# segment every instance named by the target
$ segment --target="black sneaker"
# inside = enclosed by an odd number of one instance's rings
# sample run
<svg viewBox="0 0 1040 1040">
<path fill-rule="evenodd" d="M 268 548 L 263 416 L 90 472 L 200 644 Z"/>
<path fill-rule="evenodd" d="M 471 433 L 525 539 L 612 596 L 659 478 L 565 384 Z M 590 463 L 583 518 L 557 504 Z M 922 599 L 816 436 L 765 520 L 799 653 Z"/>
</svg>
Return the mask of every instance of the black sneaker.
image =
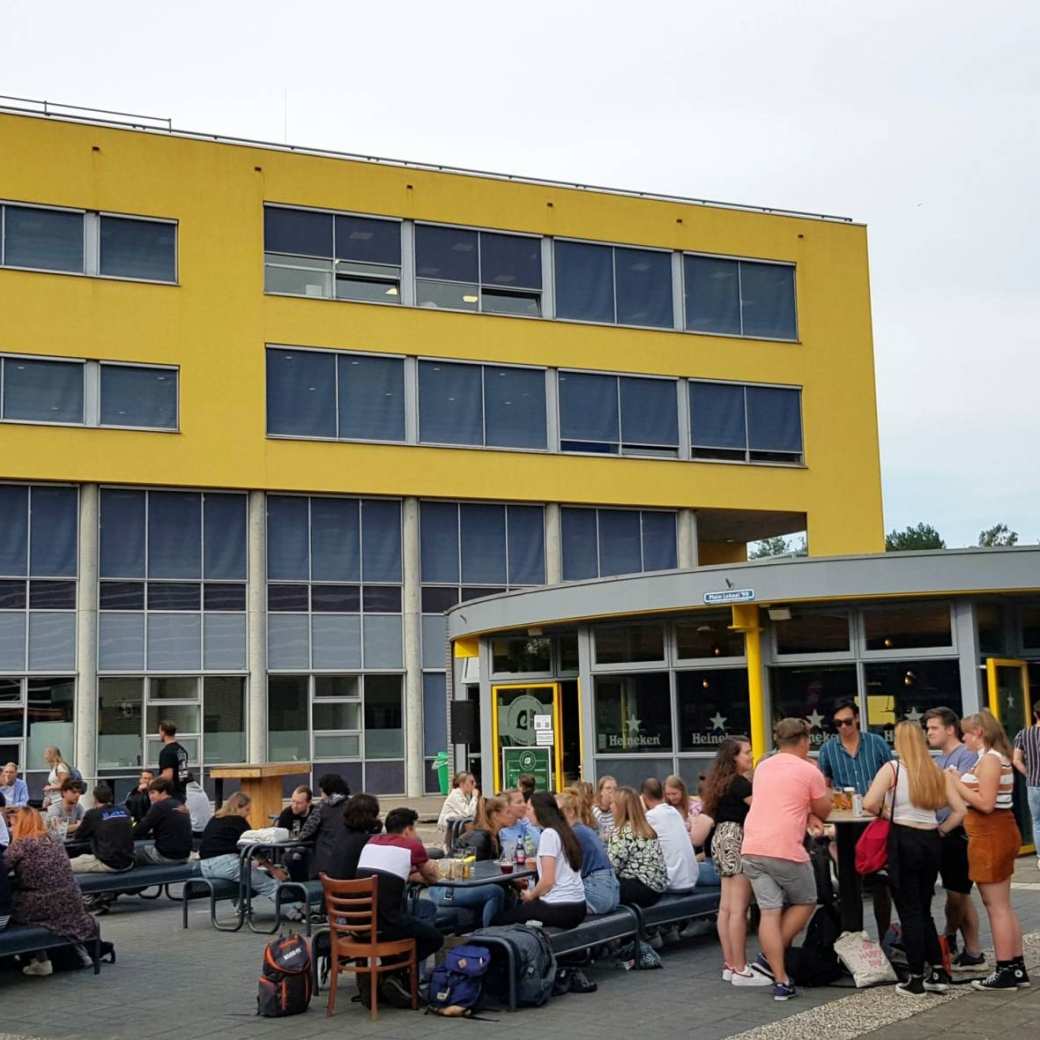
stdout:
<svg viewBox="0 0 1040 1040">
<path fill-rule="evenodd" d="M 924 990 L 928 992 L 943 993 L 947 991 L 952 983 L 950 976 L 944 969 L 938 968 L 933 968 L 930 974 L 924 978 L 923 983 Z"/>
<path fill-rule="evenodd" d="M 1017 961 L 1012 964 L 1012 969 L 1014 973 L 1016 981 L 1016 986 L 1020 988 L 1027 988 L 1031 986 L 1031 982 L 1023 962 Z"/>
<path fill-rule="evenodd" d="M 899 983 L 895 986 L 896 992 L 902 995 L 913 996 L 924 996 L 926 992 L 924 978 L 919 975 L 911 975 L 907 981 Z"/>
<path fill-rule="evenodd" d="M 399 974 L 390 974 L 384 980 L 380 989 L 380 996 L 392 1007 L 405 1010 L 412 1010 L 412 997 L 410 988 Z"/>
<path fill-rule="evenodd" d="M 972 980 L 972 987 L 981 991 L 1017 989 L 1019 984 L 1016 978 L 1016 969 L 1010 965 L 1003 965 L 995 969 L 990 975 L 983 979 Z"/>
<path fill-rule="evenodd" d="M 951 967 L 954 972 L 966 972 L 975 973 L 985 968 L 986 964 L 986 958 L 984 954 L 971 955 L 966 950 L 962 950 L 952 961 Z"/>
</svg>

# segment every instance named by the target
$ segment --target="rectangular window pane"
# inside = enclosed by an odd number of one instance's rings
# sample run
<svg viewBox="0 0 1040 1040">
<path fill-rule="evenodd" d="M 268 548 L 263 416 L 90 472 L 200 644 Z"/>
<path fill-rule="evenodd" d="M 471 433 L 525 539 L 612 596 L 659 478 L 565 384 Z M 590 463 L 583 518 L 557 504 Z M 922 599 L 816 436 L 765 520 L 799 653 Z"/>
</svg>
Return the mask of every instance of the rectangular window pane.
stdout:
<svg viewBox="0 0 1040 1040">
<path fill-rule="evenodd" d="M 901 721 L 914 721 L 919 723 L 924 713 L 932 708 L 945 707 L 952 709 L 959 717 L 962 713 L 962 703 L 959 664 L 957 660 L 933 660 L 924 661 L 869 663 L 864 666 L 866 689 L 867 723 L 871 731 L 883 736 L 890 743 L 894 742 L 894 728 Z"/>
<path fill-rule="evenodd" d="M 563 560 L 562 567 L 564 580 L 578 580 L 586 578 L 598 577 L 597 535 L 596 530 L 596 511 L 592 509 L 582 509 L 564 508 L 561 512 L 562 550 Z"/>
<path fill-rule="evenodd" d="M 77 556 L 78 496 L 76 487 L 61 487 L 33 486 L 30 495 L 30 574 L 34 576 L 75 577 Z"/>
<path fill-rule="evenodd" d="M 201 588 L 198 583 L 178 582 L 149 582 L 147 590 L 147 604 L 149 610 L 194 611 L 201 609 Z"/>
<path fill-rule="evenodd" d="M 312 721 L 314 730 L 328 730 L 332 731 L 343 730 L 351 731 L 361 729 L 361 703 L 332 703 L 315 703 L 312 708 Z"/>
<path fill-rule="evenodd" d="M 4 377 L 3 418 L 10 420 L 79 424 L 84 422 L 83 401 L 84 366 L 79 362 L 39 361 L 22 358 L 5 358 L 3 364 Z"/>
<path fill-rule="evenodd" d="M 541 239 L 486 232 L 480 232 L 481 268 L 481 284 L 511 288 L 542 289 L 541 261 Z"/>
<path fill-rule="evenodd" d="M 506 585 L 506 523 L 504 506 L 463 504 L 460 509 L 462 583 Z"/>
<path fill-rule="evenodd" d="M 267 495 L 267 534 L 268 578 L 275 580 L 309 580 L 309 540 L 308 499 L 304 497 Z"/>
<path fill-rule="evenodd" d="M 419 366 L 419 383 L 420 441 L 432 443 L 467 444 L 483 444 L 481 367 L 476 365 L 454 364 L 437 361 L 420 361 Z"/>
<path fill-rule="evenodd" d="M 337 258 L 372 264 L 381 264 L 399 267 L 401 262 L 401 235 L 400 222 L 344 215 L 335 215 L 335 254 Z"/>
<path fill-rule="evenodd" d="M 100 572 L 102 577 L 144 578 L 145 574 L 145 492 L 104 488 L 101 492 L 100 515 Z"/>
<path fill-rule="evenodd" d="M 312 660 L 314 669 L 336 669 L 349 670 L 360 669 L 362 665 L 361 640 L 361 621 L 358 615 L 313 614 L 311 618 Z"/>
<path fill-rule="evenodd" d="M 176 280 L 176 225 L 169 223 L 100 216 L 100 274 L 172 282 Z"/>
<path fill-rule="evenodd" d="M 23 610 L 26 605 L 26 581 L 21 579 L 0 580 L 0 610 Z"/>
<path fill-rule="evenodd" d="M 595 736 L 597 753 L 654 753 L 672 749 L 672 732 L 668 675 L 664 673 L 646 673 L 630 676 L 600 677 L 595 680 Z"/>
<path fill-rule="evenodd" d="M 272 611 L 295 612 L 307 612 L 309 603 L 309 586 L 302 584 L 287 584 L 273 583 L 268 585 L 268 609 Z"/>
<path fill-rule="evenodd" d="M 508 532 L 508 582 L 509 586 L 545 584 L 544 544 L 544 520 L 542 506 L 508 506 L 507 510 Z"/>
<path fill-rule="evenodd" d="M 418 277 L 473 283 L 478 282 L 477 232 L 463 229 L 418 224 L 415 228 L 416 273 Z"/>
<path fill-rule="evenodd" d="M 780 264 L 764 264 L 745 261 L 740 261 L 742 335 L 796 340 L 794 267 Z"/>
<path fill-rule="evenodd" d="M 556 241 L 555 246 L 556 293 L 556 317 L 589 321 L 613 323 L 615 319 L 612 253 L 611 247 L 578 242 Z"/>
<path fill-rule="evenodd" d="M 682 671 L 676 673 L 680 751 L 713 752 L 727 737 L 746 736 L 750 730 L 750 704 L 746 669 Z"/>
<path fill-rule="evenodd" d="M 276 254 L 266 254 L 265 259 L 265 292 L 298 295 L 313 298 L 330 298 L 332 294 L 332 260 L 308 260 L 297 257 L 283 257 Z"/>
<path fill-rule="evenodd" d="M 459 557 L 458 506 L 452 503 L 422 502 L 420 506 L 421 546 L 421 576 L 423 582 L 459 583 Z"/>
<path fill-rule="evenodd" d="M 310 641 L 308 617 L 297 614 L 271 614 L 268 618 L 268 665 L 270 669 L 305 669 L 310 667 Z"/>
<path fill-rule="evenodd" d="M 401 612 L 401 586 L 379 585 L 366 585 L 363 589 L 363 608 L 366 613 L 391 613 L 396 614 Z"/>
<path fill-rule="evenodd" d="M 99 588 L 99 609 L 104 610 L 144 610 L 145 598 L 145 586 L 143 582 L 129 581 L 102 581 Z"/>
<path fill-rule="evenodd" d="M 444 674 L 427 673 L 423 674 L 423 718 L 424 754 L 429 757 L 447 749 L 448 743 L 445 679 Z"/>
<path fill-rule="evenodd" d="M 730 631 L 732 619 L 730 614 L 712 614 L 706 613 L 676 623 L 675 629 L 677 657 L 681 659 L 690 659 L 720 657 L 742 657 L 745 652 L 743 633 Z"/>
<path fill-rule="evenodd" d="M 618 323 L 671 329 L 674 325 L 672 294 L 671 253 L 615 247 L 614 251 L 617 298 L 617 319 Z"/>
<path fill-rule="evenodd" d="M 28 574 L 28 487 L 24 486 L 0 484 L 0 575 L 21 576 Z"/>
<path fill-rule="evenodd" d="M 739 335 L 741 330 L 738 261 L 701 256 L 684 256 L 686 326 L 687 330 L 724 334 Z"/>
<path fill-rule="evenodd" d="M 810 738 L 813 749 L 817 750 L 831 735 L 831 718 L 838 703 L 847 700 L 856 700 L 858 695 L 855 665 L 844 665 L 783 667 L 770 669 L 772 717 L 773 724 L 786 717 L 806 718 L 811 724 Z"/>
<path fill-rule="evenodd" d="M 360 542 L 359 503 L 356 499 L 312 497 L 311 502 L 311 579 L 317 581 L 358 581 L 360 577 Z"/>
<path fill-rule="evenodd" d="M 831 653 L 847 652 L 850 648 L 849 615 L 847 611 L 824 612 L 792 608 L 790 619 L 771 623 L 775 634 L 777 653 L 782 654 Z"/>
<path fill-rule="evenodd" d="M 360 698 L 359 678 L 355 676 L 316 676 L 314 682 L 314 697 Z"/>
<path fill-rule="evenodd" d="M 598 511 L 599 529 L 599 542 L 600 576 L 634 573 L 642 571 L 640 513 L 636 511 L 602 509 Z"/>
<path fill-rule="evenodd" d="M 100 372 L 100 421 L 102 425 L 109 425 L 169 429 L 177 428 L 177 371 L 170 369 L 116 365 L 102 365 Z"/>
<path fill-rule="evenodd" d="M 404 365 L 403 359 L 345 355 L 339 355 L 337 361 L 339 388 L 339 437 L 402 442 L 405 438 Z"/>
<path fill-rule="evenodd" d="M 335 293 L 336 299 L 360 302 L 370 302 L 398 304 L 401 300 L 399 270 L 395 268 L 380 268 L 374 265 L 360 265 L 345 261 L 336 261 Z M 364 277 L 370 271 L 375 271 L 384 277 Z"/>
<path fill-rule="evenodd" d="M 421 594 L 421 605 L 423 613 L 442 613 L 459 603 L 459 589 L 455 586 L 423 586 Z"/>
<path fill-rule="evenodd" d="M 400 502 L 391 500 L 362 500 L 362 572 L 365 582 L 401 582 L 401 533 Z"/>
<path fill-rule="evenodd" d="M 357 613 L 360 609 L 360 588 L 356 585 L 332 585 L 316 584 L 311 587 L 311 608 L 313 612 L 332 613 Z M 288 586 L 288 588 L 303 588 L 299 586 Z M 271 586 L 272 591 L 278 586 Z"/>
<path fill-rule="evenodd" d="M 209 579 L 246 579 L 246 520 L 247 498 L 242 495 L 211 493 L 207 492 L 204 497 L 204 576 Z"/>
<path fill-rule="evenodd" d="M 541 316 L 541 299 L 540 294 L 531 292 L 509 292 L 505 290 L 482 288 L 480 293 L 481 309 L 484 313 L 489 313 L 537 317 Z"/>
<path fill-rule="evenodd" d="M 143 680 L 138 678 L 102 678 L 98 680 L 99 698 L 98 723 L 98 767 L 103 768 L 140 768 L 142 760 L 143 694 Z"/>
<path fill-rule="evenodd" d="M 0 670 L 21 672 L 25 669 L 26 649 L 26 621 L 27 615 L 23 612 L 12 613 L 2 612 L 0 616 Z"/>
<path fill-rule="evenodd" d="M 149 494 L 148 517 L 148 577 L 153 578 L 201 578 L 201 495 L 194 493 L 156 491 Z"/>
<path fill-rule="evenodd" d="M 76 581 L 31 581 L 29 591 L 29 605 L 31 609 L 74 610 L 76 605 Z"/>
<path fill-rule="evenodd" d="M 336 434 L 336 418 L 335 355 L 310 351 L 290 351 L 270 348 L 267 352 L 267 433 L 276 434 L 335 438 Z"/>
<path fill-rule="evenodd" d="M 276 762 L 291 761 L 307 762 L 310 758 L 308 678 L 304 676 L 268 676 L 268 749 L 269 759 Z"/>
<path fill-rule="evenodd" d="M 265 207 L 264 214 L 264 252 L 271 252 L 331 258 L 333 254 L 333 215 L 325 213 L 270 207 Z"/>
<path fill-rule="evenodd" d="M 398 614 L 367 614 L 363 621 L 364 645 L 364 668 L 369 669 L 400 669 L 403 665 L 402 617 Z"/>
<path fill-rule="evenodd" d="M 661 450 L 676 454 L 678 447 L 678 422 L 676 385 L 674 381 L 629 377 L 621 377 L 620 382 L 621 414 L 621 436 L 624 451 L 644 449 Z"/>
<path fill-rule="evenodd" d="M 643 571 L 651 571 L 673 569 L 677 567 L 676 526 L 675 513 L 659 511 L 643 511 L 642 519 Z"/>
<path fill-rule="evenodd" d="M 5 239 L 4 262 L 8 265 L 49 270 L 83 272 L 83 214 L 6 205 L 5 210 Z"/>
<path fill-rule="evenodd" d="M 546 445 L 546 400 L 544 371 L 519 368 L 484 366 L 484 402 L 486 433 L 486 444 L 494 446 L 544 449 Z"/>
<path fill-rule="evenodd" d="M 724 449 L 743 453 L 746 446 L 744 387 L 738 385 L 691 382 L 689 386 L 692 442 L 694 446 L 711 449 Z"/>
<path fill-rule="evenodd" d="M 563 450 L 617 452 L 619 439 L 618 388 L 618 377 L 571 372 L 560 372 L 558 377 L 561 445 Z"/>
<path fill-rule="evenodd" d="M 106 612 L 99 615 L 99 669 L 115 671 L 138 671 L 144 668 L 145 618 L 143 613 L 126 613 Z"/>
<path fill-rule="evenodd" d="M 29 678 L 28 683 L 27 709 L 28 737 L 28 762 L 33 763 L 43 762 L 43 753 L 47 746 L 69 747 L 73 745 L 74 691 L 75 683 L 72 678 Z"/>
<path fill-rule="evenodd" d="M 549 637 L 523 637 L 496 638 L 492 640 L 493 663 L 492 668 L 493 673 L 531 673 L 550 672 L 552 665 L 551 651 L 552 641 Z"/>
<path fill-rule="evenodd" d="M 398 758 L 403 757 L 403 717 L 401 701 L 401 679 L 397 676 L 368 676 L 364 679 L 365 759 Z"/>
<path fill-rule="evenodd" d="M 421 307 L 476 311 L 478 309 L 479 291 L 476 284 L 416 278 L 416 304 Z"/>
<path fill-rule="evenodd" d="M 35 671 L 45 670 L 68 671 L 75 669 L 75 614 L 71 611 L 50 613 L 29 613 L 29 669 Z"/>
<path fill-rule="evenodd" d="M 422 632 L 422 663 L 424 668 L 441 669 L 445 667 L 447 632 L 447 626 L 444 618 L 438 615 L 424 615 L 421 622 Z"/>
<path fill-rule="evenodd" d="M 748 386 L 747 391 L 749 445 L 751 450 L 772 453 L 789 453 L 800 456 L 802 449 L 802 439 L 799 390 Z"/>
<path fill-rule="evenodd" d="M 149 685 L 149 700 L 186 700 L 197 701 L 199 696 L 198 680 L 193 677 L 165 677 L 163 678 L 151 678 Z"/>
<path fill-rule="evenodd" d="M 916 648 L 952 646 L 950 607 L 946 602 L 933 603 L 918 603 L 911 605 L 863 610 L 863 621 L 867 650 L 899 650 Z"/>
<path fill-rule="evenodd" d="M 346 735 L 315 735 L 314 740 L 314 758 L 319 761 L 326 760 L 339 761 L 346 758 L 355 758 L 360 756 L 360 740 L 358 736 Z"/>
<path fill-rule="evenodd" d="M 198 671 L 201 666 L 201 614 L 162 614 L 152 613 L 147 615 L 147 668 L 152 671 Z"/>
<path fill-rule="evenodd" d="M 207 583 L 204 587 L 204 609 L 208 611 L 245 611 L 246 589 L 245 584 L 232 583 Z"/>
<path fill-rule="evenodd" d="M 238 763 L 245 760 L 245 677 L 211 676 L 204 679 L 204 744 L 206 764 Z"/>
</svg>

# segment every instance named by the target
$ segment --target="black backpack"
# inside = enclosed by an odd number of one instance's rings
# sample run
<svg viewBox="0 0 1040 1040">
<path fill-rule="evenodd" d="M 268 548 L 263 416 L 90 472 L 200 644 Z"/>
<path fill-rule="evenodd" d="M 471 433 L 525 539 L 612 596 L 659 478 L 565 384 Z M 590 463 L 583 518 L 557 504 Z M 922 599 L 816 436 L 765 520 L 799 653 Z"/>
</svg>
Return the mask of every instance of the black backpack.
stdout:
<svg viewBox="0 0 1040 1040">
<path fill-rule="evenodd" d="M 806 987 L 818 987 L 831 985 L 847 973 L 834 950 L 834 944 L 841 933 L 840 917 L 834 904 L 823 904 L 818 907 L 807 929 L 802 947 L 793 947 L 788 950 L 785 959 L 787 970 L 795 984 Z"/>
<path fill-rule="evenodd" d="M 312 994 L 311 957 L 307 943 L 300 935 L 290 934 L 273 940 L 265 946 L 257 1000 L 257 1014 L 263 1017 L 282 1017 L 304 1013 L 308 1009 Z"/>
<path fill-rule="evenodd" d="M 492 938 L 509 944 L 513 956 L 517 1007 L 538 1007 L 546 1003 L 552 994 L 557 970 L 557 962 L 548 938 L 542 929 L 521 924 L 515 924 L 479 929 L 470 936 L 470 945 L 482 946 L 482 937 Z M 507 962 L 497 942 L 488 945 L 491 955 L 491 964 L 484 978 L 484 992 L 493 1000 L 504 1005 L 508 1000 Z"/>
</svg>

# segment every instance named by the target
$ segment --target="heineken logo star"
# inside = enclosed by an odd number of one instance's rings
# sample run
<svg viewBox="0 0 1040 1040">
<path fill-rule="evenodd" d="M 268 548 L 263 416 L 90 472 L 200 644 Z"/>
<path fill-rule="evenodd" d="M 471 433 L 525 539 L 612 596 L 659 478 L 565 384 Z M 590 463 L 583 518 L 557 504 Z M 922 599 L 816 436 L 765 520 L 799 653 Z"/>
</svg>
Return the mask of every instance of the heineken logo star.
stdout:
<svg viewBox="0 0 1040 1040">
<path fill-rule="evenodd" d="M 720 713 L 716 712 L 714 716 L 710 717 L 708 721 L 711 723 L 714 730 L 725 731 L 726 721 L 727 723 L 727 717 L 723 717 Z"/>
<path fill-rule="evenodd" d="M 806 716 L 806 720 L 812 729 L 820 729 L 824 721 L 824 717 L 818 713 L 815 709 L 810 715 Z"/>
<path fill-rule="evenodd" d="M 919 722 L 923 716 L 923 713 L 919 712 L 915 706 L 912 706 L 903 716 L 905 720 L 913 722 Z"/>
<path fill-rule="evenodd" d="M 627 728 L 631 733 L 636 734 L 640 732 L 642 724 L 640 719 L 633 715 L 631 715 L 626 720 L 626 724 Z"/>
</svg>

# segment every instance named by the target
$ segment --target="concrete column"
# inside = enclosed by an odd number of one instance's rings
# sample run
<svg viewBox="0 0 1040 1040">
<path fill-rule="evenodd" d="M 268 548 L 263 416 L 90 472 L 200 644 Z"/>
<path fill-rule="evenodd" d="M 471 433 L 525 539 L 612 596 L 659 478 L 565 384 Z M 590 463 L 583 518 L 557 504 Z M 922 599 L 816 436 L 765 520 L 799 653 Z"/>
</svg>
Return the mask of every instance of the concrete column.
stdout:
<svg viewBox="0 0 1040 1040">
<path fill-rule="evenodd" d="M 79 490 L 78 556 L 79 563 L 76 612 L 76 648 L 75 749 L 68 749 L 76 757 L 72 760 L 89 784 L 96 776 L 97 715 L 98 691 L 97 671 L 98 651 L 98 618 L 97 611 L 98 575 L 99 490 L 97 484 L 82 484 Z"/>
<path fill-rule="evenodd" d="M 962 695 L 962 715 L 973 714 L 988 704 L 988 693 L 978 641 L 974 602 L 966 599 L 957 599 L 953 605 L 953 619 L 955 644 L 958 650 L 960 679 Z"/>
<path fill-rule="evenodd" d="M 695 511 L 688 508 L 678 510 L 677 527 L 677 551 L 678 567 L 686 569 L 698 566 L 698 547 L 697 520 Z"/>
<path fill-rule="evenodd" d="M 406 792 L 409 797 L 420 797 L 424 792 L 423 687 L 421 641 L 421 591 L 419 501 L 413 497 L 403 499 L 403 619 L 404 631 L 406 770 Z"/>
<path fill-rule="evenodd" d="M 548 585 L 557 584 L 563 580 L 561 514 L 560 504 L 556 503 L 548 503 L 545 508 L 545 535 L 546 581 Z"/>
<path fill-rule="evenodd" d="M 247 564 L 248 583 L 247 590 L 247 636 L 249 679 L 248 686 L 247 728 L 248 761 L 255 763 L 267 762 L 268 756 L 267 639 L 266 575 L 266 494 L 261 491 L 249 492 Z"/>
</svg>

